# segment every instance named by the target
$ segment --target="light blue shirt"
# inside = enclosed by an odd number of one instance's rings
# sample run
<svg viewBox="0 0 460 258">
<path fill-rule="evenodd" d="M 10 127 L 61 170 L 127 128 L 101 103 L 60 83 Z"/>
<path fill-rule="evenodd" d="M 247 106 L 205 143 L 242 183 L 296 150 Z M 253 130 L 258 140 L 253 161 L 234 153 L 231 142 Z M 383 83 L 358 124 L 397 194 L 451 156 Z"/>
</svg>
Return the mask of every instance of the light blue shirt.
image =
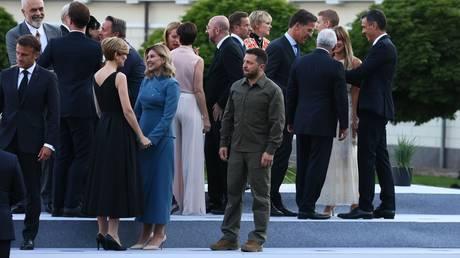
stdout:
<svg viewBox="0 0 460 258">
<path fill-rule="evenodd" d="M 295 46 L 299 45 L 297 43 L 291 35 L 290 36 L 287 32 L 283 35 L 287 38 L 290 43 L 293 50 L 294 55 L 296 56 L 297 54 L 297 47 Z"/>
</svg>

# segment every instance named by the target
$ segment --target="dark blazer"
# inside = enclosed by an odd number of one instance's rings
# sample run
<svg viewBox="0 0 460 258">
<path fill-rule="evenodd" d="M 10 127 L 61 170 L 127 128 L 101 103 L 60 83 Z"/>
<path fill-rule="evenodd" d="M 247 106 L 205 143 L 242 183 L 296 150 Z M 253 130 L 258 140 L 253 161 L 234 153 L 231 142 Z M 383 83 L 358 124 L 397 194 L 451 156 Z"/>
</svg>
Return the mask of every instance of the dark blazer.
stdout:
<svg viewBox="0 0 460 258">
<path fill-rule="evenodd" d="M 139 92 L 139 88 L 141 83 L 145 76 L 144 73 L 146 68 L 143 60 L 138 53 L 133 47 L 130 47 L 129 53 L 123 67 L 120 68 L 119 71 L 125 74 L 127 78 L 128 90 L 131 105 L 134 107 Z"/>
<path fill-rule="evenodd" d="M 57 80 L 55 74 L 37 65 L 36 65 L 24 94 L 22 101 L 19 99 L 17 85 L 18 81 L 19 67 L 12 67 L 1 72 L 0 85 L 0 113 L 3 113 L 0 125 L 0 149 L 5 149 L 11 142 L 16 134 L 17 135 L 18 147 L 20 151 L 37 155 L 45 142 L 56 147 L 57 145 L 59 121 L 59 96 L 57 88 Z"/>
<path fill-rule="evenodd" d="M 394 107 L 392 95 L 392 84 L 395 72 L 397 60 L 397 52 L 394 45 L 388 36 L 384 36 L 372 47 L 360 67 L 346 72 L 346 81 L 355 85 L 360 85 L 360 90 L 358 102 L 358 116 L 360 111 L 368 111 L 390 120 L 394 120 Z"/>
<path fill-rule="evenodd" d="M 61 104 L 61 117 L 73 117 L 88 118 L 96 116 L 93 94 L 93 77 L 95 72 L 101 68 L 102 54 L 100 43 L 86 37 L 84 33 L 74 31 L 65 36 L 60 38 L 51 39 L 37 63 L 46 68 L 52 64 L 57 75 Z"/>
<path fill-rule="evenodd" d="M 243 56 L 240 47 L 233 41 L 232 37 L 225 39 L 216 53 L 205 77 L 204 90 L 208 107 L 212 107 L 217 102 L 220 107 L 224 109 L 228 98 L 229 90 L 232 84 L 243 77 L 243 72 L 242 68 L 243 60 Z"/>
<path fill-rule="evenodd" d="M 64 25 L 60 25 L 60 27 L 59 27 L 61 31 L 62 36 L 65 36 L 69 34 L 70 33 L 69 29 L 65 26 Z"/>
<path fill-rule="evenodd" d="M 268 62 L 266 66 L 265 72 L 268 77 L 272 80 L 282 89 L 284 96 L 286 96 L 286 90 L 288 83 L 289 76 L 292 65 L 295 59 L 295 54 L 290 43 L 284 35 L 274 40 L 269 44 L 266 50 L 268 57 Z"/>
<path fill-rule="evenodd" d="M 240 44 L 242 43 L 238 40 L 239 39 L 233 36 L 231 36 L 232 39 L 239 47 L 243 56 L 244 57 L 246 49 L 245 45 L 244 44 Z"/>
<path fill-rule="evenodd" d="M 287 90 L 287 124 L 294 125 L 294 133 L 299 134 L 336 137 L 337 121 L 339 119 L 340 129 L 348 128 L 348 99 L 343 65 L 339 62 L 335 60 L 323 49 L 316 49 L 311 53 L 296 60 L 293 65 Z"/>
<path fill-rule="evenodd" d="M 11 65 L 16 65 L 16 46 L 17 40 L 21 35 L 31 34 L 27 26 L 24 21 L 11 29 L 7 32 L 6 37 L 7 52 L 10 64 Z M 47 23 L 43 23 L 43 28 L 45 32 L 48 42 L 53 38 L 61 37 L 61 31 L 58 27 L 51 25 Z"/>
<path fill-rule="evenodd" d="M 0 225 L 0 240 L 14 240 L 15 238 L 13 223 L 11 212 L 11 206 L 16 204 L 24 199 L 25 195 L 25 189 L 20 166 L 17 157 L 13 154 L 0 150 Z"/>
</svg>

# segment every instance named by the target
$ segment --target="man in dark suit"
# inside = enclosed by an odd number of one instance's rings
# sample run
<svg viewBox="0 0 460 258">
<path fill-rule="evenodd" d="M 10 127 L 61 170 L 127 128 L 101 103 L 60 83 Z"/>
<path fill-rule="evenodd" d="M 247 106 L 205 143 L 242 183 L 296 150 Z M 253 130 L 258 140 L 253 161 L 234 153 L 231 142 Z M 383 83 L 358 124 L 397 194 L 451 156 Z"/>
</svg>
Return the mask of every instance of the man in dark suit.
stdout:
<svg viewBox="0 0 460 258">
<path fill-rule="evenodd" d="M 53 193 L 53 216 L 81 216 L 80 207 L 81 196 L 89 169 L 90 150 L 94 131 L 94 120 L 96 116 L 93 94 L 93 75 L 100 68 L 102 57 L 101 47 L 99 43 L 85 36 L 85 28 L 89 20 L 90 15 L 88 7 L 81 2 L 75 1 L 69 4 L 70 27 L 71 31 L 67 36 L 51 40 L 38 61 L 42 66 L 48 66 L 52 64 L 58 77 L 58 81 L 61 103 L 60 139 L 55 163 Z"/>
<path fill-rule="evenodd" d="M 65 36 L 69 34 L 70 32 L 69 28 L 70 20 L 68 13 L 68 11 L 70 3 L 64 5 L 61 11 L 61 19 L 62 25 L 61 23 L 60 28 L 62 36 Z"/>
<path fill-rule="evenodd" d="M 229 16 L 230 30 L 231 34 L 230 35 L 234 41 L 239 46 L 242 51 L 243 57 L 245 54 L 246 48 L 243 40 L 249 37 L 249 32 L 250 26 L 248 13 L 240 11 L 235 12 Z"/>
<path fill-rule="evenodd" d="M 0 257 L 5 258 L 9 258 L 10 253 L 11 241 L 15 239 L 15 236 L 13 222 L 10 210 L 10 206 L 14 205 L 23 199 L 25 195 L 25 189 L 23 181 L 21 169 L 17 157 L 13 154 L 0 150 L 0 173 L 0 228 L 3 230 L 0 230 Z"/>
<path fill-rule="evenodd" d="M 59 125 L 59 99 L 56 76 L 51 72 L 34 63 L 36 59 L 40 54 L 40 43 L 32 34 L 19 37 L 16 49 L 17 66 L 2 71 L 0 82 L 0 113 L 3 112 L 0 127 L 0 148 L 17 155 L 21 166 L 27 190 L 25 206 L 25 215 L 23 235 L 24 239 L 21 249 L 31 251 L 34 247 L 34 240 L 38 231 L 41 207 L 40 196 L 40 182 L 41 166 L 40 162 L 49 159 L 53 153 L 56 145 Z"/>
<path fill-rule="evenodd" d="M 208 210 L 215 214 L 224 214 L 227 198 L 227 164 L 219 158 L 220 131 L 223 112 L 227 102 L 229 90 L 232 84 L 243 77 L 242 65 L 243 61 L 243 55 L 240 48 L 229 35 L 229 20 L 224 16 L 215 16 L 209 20 L 207 27 L 208 38 L 217 46 L 216 52 L 205 79 L 204 88 L 211 124 L 211 130 L 205 135 L 205 157 L 207 170 L 208 186 Z"/>
<path fill-rule="evenodd" d="M 359 181 L 359 206 L 348 213 L 337 215 L 345 219 L 363 219 L 380 218 L 393 219 L 395 215 L 395 192 L 387 148 L 386 135 L 386 125 L 388 121 L 394 119 L 394 108 L 392 96 L 392 83 L 395 72 L 397 60 L 397 52 L 395 47 L 386 32 L 386 16 L 379 10 L 371 10 L 362 17 L 362 32 L 373 45 L 364 61 L 360 67 L 346 72 L 347 82 L 360 86 L 360 95 L 358 101 L 358 115 L 359 119 L 358 130 L 358 159 Z M 373 205 L 375 190 L 375 170 L 379 179 L 381 190 L 380 196 L 381 202 L 380 206 L 374 210 Z"/>
<path fill-rule="evenodd" d="M 127 76 L 128 88 L 128 92 L 131 104 L 134 107 L 138 94 L 140 85 L 144 77 L 145 65 L 143 60 L 135 49 L 125 40 L 126 34 L 126 23 L 125 21 L 108 15 L 102 25 L 101 36 L 102 40 L 109 37 L 118 37 L 124 39 L 129 46 L 129 53 L 123 66 L 118 70 Z"/>
<path fill-rule="evenodd" d="M 45 15 L 44 4 L 43 0 L 23 0 L 21 2 L 22 6 L 21 10 L 25 18 L 25 21 L 19 24 L 8 31 L 6 35 L 7 54 L 9 59 L 10 65 L 16 65 L 16 56 L 15 52 L 17 39 L 21 36 L 27 34 L 31 34 L 38 38 L 41 44 L 41 51 L 42 53 L 50 39 L 62 36 L 59 28 L 55 26 L 43 22 Z"/>
<path fill-rule="evenodd" d="M 281 37 L 272 41 L 267 48 L 268 59 L 268 63 L 266 67 L 266 75 L 278 85 L 282 90 L 284 96 L 286 96 L 286 90 L 291 66 L 296 58 L 301 56 L 300 45 L 310 38 L 316 23 L 316 17 L 312 14 L 304 9 L 300 9 L 290 18 L 288 31 Z M 276 151 L 272 168 L 271 185 L 271 216 L 296 216 L 297 214 L 285 208 L 283 204 L 279 189 L 284 179 L 287 170 L 292 149 L 292 143 L 293 135 L 286 130 L 286 127 L 283 132 L 283 141 L 281 145 Z"/>
<path fill-rule="evenodd" d="M 337 42 L 336 35 L 332 29 L 324 29 L 317 35 L 317 48 L 311 53 L 301 58 L 297 59 L 293 65 L 287 90 L 287 117 L 288 131 L 296 134 L 297 156 L 296 201 L 299 208 L 298 219 L 328 219 L 329 215 L 315 213 L 315 204 L 320 195 L 327 171 L 331 152 L 333 139 L 337 134 L 337 119 L 339 123 L 339 140 L 343 140 L 346 136 L 348 125 L 348 99 L 343 65 L 331 57 L 332 50 Z"/>
</svg>

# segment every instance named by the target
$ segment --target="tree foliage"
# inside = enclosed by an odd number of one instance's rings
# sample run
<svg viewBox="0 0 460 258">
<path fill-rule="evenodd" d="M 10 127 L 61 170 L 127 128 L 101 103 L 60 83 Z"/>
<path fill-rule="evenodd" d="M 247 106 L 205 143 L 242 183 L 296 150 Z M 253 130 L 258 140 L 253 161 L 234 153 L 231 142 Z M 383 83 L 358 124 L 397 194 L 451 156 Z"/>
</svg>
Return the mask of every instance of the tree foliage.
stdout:
<svg viewBox="0 0 460 258">
<path fill-rule="evenodd" d="M 9 63 L 6 49 L 6 45 L 5 41 L 6 33 L 13 27 L 17 25 L 17 23 L 14 19 L 12 15 L 7 12 L 3 7 L 0 7 L 0 69 L 3 69 L 9 67 Z"/>
<path fill-rule="evenodd" d="M 264 0 L 254 0 L 250 1 L 244 0 L 222 0 L 218 1 L 212 0 L 198 0 L 186 13 L 182 18 L 182 21 L 187 21 L 195 23 L 198 29 L 198 34 L 197 39 L 194 45 L 199 48 L 200 56 L 204 58 L 206 65 L 209 65 L 215 50 L 215 46 L 209 41 L 205 30 L 210 18 L 216 15 L 225 15 L 227 17 L 235 11 L 244 11 L 249 13 L 255 10 L 265 10 L 273 17 L 272 26 L 269 39 L 272 40 L 284 34 L 287 29 L 290 16 L 297 10 L 295 6 L 284 0 L 272 0 L 268 1 Z M 148 41 L 143 44 L 141 51 L 152 44 L 162 41 L 162 29 L 160 33 L 156 31 L 150 36 Z"/>
<path fill-rule="evenodd" d="M 398 62 L 393 91 L 396 111 L 396 121 L 414 121 L 418 124 L 426 122 L 433 118 L 440 117 L 453 119 L 456 111 L 460 109 L 460 34 L 458 30 L 460 26 L 460 1 L 456 0 L 386 0 L 380 5 L 374 5 L 370 8 L 379 8 L 385 13 L 388 23 L 387 30 L 398 50 Z M 355 53 L 359 57 L 363 59 L 371 44 L 361 35 L 360 14 L 352 24 L 351 36 Z"/>
</svg>

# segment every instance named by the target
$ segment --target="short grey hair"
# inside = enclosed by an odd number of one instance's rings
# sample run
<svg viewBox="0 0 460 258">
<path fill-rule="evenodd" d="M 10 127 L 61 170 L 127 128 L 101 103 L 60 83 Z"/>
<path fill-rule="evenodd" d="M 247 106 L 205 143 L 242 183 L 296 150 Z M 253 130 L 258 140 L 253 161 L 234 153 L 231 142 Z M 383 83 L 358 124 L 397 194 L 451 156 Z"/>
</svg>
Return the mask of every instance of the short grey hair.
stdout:
<svg viewBox="0 0 460 258">
<path fill-rule="evenodd" d="M 332 29 L 324 29 L 318 34 L 317 39 L 317 47 L 321 47 L 326 49 L 328 50 L 332 50 L 336 44 L 337 42 L 337 37 L 335 33 Z"/>
<path fill-rule="evenodd" d="M 68 16 L 70 3 L 65 4 L 62 8 L 61 13 L 61 21 L 64 22 L 65 17 Z"/>
</svg>

